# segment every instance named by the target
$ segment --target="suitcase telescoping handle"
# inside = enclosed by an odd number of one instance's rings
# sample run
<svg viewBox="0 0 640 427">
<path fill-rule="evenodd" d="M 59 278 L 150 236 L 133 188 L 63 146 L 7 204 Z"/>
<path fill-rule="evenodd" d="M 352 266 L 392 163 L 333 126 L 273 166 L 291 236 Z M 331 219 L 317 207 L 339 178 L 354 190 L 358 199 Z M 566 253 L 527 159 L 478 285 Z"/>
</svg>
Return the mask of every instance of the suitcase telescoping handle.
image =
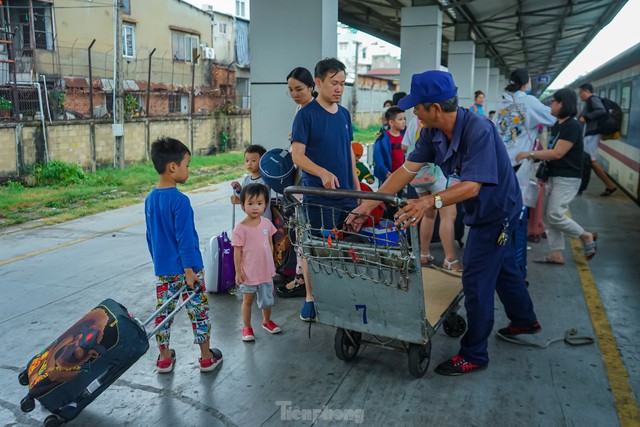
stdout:
<svg viewBox="0 0 640 427">
<path fill-rule="evenodd" d="M 198 283 L 194 290 L 190 290 L 186 284 L 150 316 L 142 325 L 146 326 L 171 304 L 174 300 L 178 299 L 183 292 L 187 292 L 189 294 L 188 298 L 183 301 L 159 324 L 155 326 L 155 328 L 147 334 L 147 339 L 151 338 L 187 304 L 197 295 L 202 291 L 202 287 L 201 283 Z"/>
<path fill-rule="evenodd" d="M 333 189 L 329 189 L 313 187 L 289 186 L 284 191 L 284 195 L 291 195 L 295 194 L 310 195 L 328 198 L 350 198 L 357 199 L 374 200 L 401 207 L 406 206 L 406 201 L 396 196 L 397 195 L 376 192 L 360 191 Z"/>
<path fill-rule="evenodd" d="M 240 191 L 241 187 L 238 183 L 234 181 L 232 185 L 233 192 L 236 197 L 240 198 Z M 231 229 L 234 230 L 235 226 L 236 204 L 232 204 L 232 225 Z"/>
</svg>

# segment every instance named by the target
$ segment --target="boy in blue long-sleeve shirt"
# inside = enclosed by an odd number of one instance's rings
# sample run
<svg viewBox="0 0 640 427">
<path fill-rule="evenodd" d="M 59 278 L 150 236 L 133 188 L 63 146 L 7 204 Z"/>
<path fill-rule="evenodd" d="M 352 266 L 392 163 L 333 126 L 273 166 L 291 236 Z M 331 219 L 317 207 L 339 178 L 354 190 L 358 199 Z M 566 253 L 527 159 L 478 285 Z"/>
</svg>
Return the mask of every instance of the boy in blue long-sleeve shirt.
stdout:
<svg viewBox="0 0 640 427">
<path fill-rule="evenodd" d="M 204 281 L 203 261 L 199 248 L 199 241 L 194 222 L 194 213 L 188 197 L 177 189 L 177 183 L 183 184 L 188 179 L 189 173 L 190 151 L 183 143 L 173 138 L 163 137 L 153 142 L 151 149 L 151 156 L 154 166 L 160 177 L 157 186 L 148 196 L 145 201 L 146 235 L 148 247 L 153 261 L 156 278 L 156 289 L 157 307 L 159 308 L 186 284 L 193 291 L 199 282 L 203 289 L 186 306 L 192 325 L 195 343 L 199 345 L 201 352 L 199 360 L 200 370 L 205 373 L 214 370 L 222 360 L 221 351 L 209 348 L 210 334 L 210 320 L 208 314 L 208 302 Z M 169 348 L 171 319 L 155 335 L 160 354 L 157 360 L 157 373 L 167 373 L 172 371 L 176 357 L 175 351 Z M 160 324 L 175 307 L 175 301 L 154 319 L 156 325 Z M 181 298 L 187 299 L 186 291 Z"/>
</svg>

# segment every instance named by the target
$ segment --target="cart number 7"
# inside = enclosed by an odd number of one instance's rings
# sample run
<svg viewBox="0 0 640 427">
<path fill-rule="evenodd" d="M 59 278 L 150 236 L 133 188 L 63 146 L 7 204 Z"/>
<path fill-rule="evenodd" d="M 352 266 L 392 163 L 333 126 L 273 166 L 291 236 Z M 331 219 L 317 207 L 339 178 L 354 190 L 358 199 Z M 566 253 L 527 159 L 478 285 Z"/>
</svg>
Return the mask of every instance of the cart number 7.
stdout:
<svg viewBox="0 0 640 427">
<path fill-rule="evenodd" d="M 366 305 L 355 305 L 356 311 L 359 311 L 361 308 L 363 311 L 362 316 L 364 325 L 365 324 L 368 324 L 366 313 L 367 309 Z"/>
</svg>

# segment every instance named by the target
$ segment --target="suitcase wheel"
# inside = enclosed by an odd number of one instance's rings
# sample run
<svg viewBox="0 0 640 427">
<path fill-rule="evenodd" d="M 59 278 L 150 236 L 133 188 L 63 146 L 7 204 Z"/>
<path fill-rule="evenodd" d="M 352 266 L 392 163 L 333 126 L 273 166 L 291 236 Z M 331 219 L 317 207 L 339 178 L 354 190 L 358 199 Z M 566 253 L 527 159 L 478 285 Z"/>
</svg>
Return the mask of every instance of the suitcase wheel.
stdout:
<svg viewBox="0 0 640 427">
<path fill-rule="evenodd" d="M 31 397 L 27 395 L 22 399 L 20 403 L 20 407 L 23 412 L 32 412 L 35 407 L 35 400 Z"/>
<path fill-rule="evenodd" d="M 26 386 L 29 384 L 29 380 L 27 371 L 25 370 L 23 370 L 18 376 L 18 380 L 21 385 Z"/>
<path fill-rule="evenodd" d="M 44 424 L 45 427 L 58 427 L 64 423 L 65 422 L 58 417 L 59 416 L 54 415 L 50 415 L 45 419 Z"/>
</svg>

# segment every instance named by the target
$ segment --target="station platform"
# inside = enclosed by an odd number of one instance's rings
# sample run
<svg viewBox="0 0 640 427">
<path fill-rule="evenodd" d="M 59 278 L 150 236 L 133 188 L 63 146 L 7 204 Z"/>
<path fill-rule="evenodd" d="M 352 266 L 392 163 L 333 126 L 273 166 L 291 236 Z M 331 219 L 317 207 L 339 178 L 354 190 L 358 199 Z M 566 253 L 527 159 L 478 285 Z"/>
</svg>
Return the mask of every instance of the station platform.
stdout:
<svg viewBox="0 0 640 427">
<path fill-rule="evenodd" d="M 638 255 L 640 236 L 639 207 L 620 190 L 610 197 L 598 197 L 602 187 L 594 176 L 589 189 L 571 204 L 572 215 L 585 229 L 599 232 L 598 253 L 590 263 L 583 260 L 580 243 L 570 242 L 565 253 L 566 266 L 532 264 L 532 260 L 548 253 L 546 240 L 530 244 L 528 280 L 542 332 L 527 338 L 538 343 L 564 336 L 566 330 L 576 328 L 579 335 L 595 337 L 595 344 L 575 347 L 560 342 L 543 349 L 514 345 L 492 336 L 489 341 L 490 364 L 487 370 L 458 377 L 443 377 L 432 372 L 437 364 L 458 352 L 458 338 L 452 338 L 440 331 L 433 337 L 430 370 L 421 380 L 409 376 L 406 354 L 366 346 L 351 364 L 337 359 L 334 353 L 334 328 L 302 322 L 298 317 L 303 298 L 277 299 L 272 316 L 284 332 L 272 336 L 259 328 L 260 314 L 254 307 L 255 343 L 241 342 L 240 298 L 232 295 L 210 296 L 213 344 L 224 353 L 223 363 L 214 373 L 200 374 L 187 316 L 180 312 L 172 329 L 172 346 L 178 354 L 173 374 L 157 375 L 155 365 L 157 353 L 154 347 L 74 421 L 70 426 L 322 426 L 326 425 L 469 426 L 640 426 L 638 406 L 640 391 L 640 296 Z M 143 205 L 137 205 L 52 226 L 0 231 L 0 271 L 4 291 L 0 303 L 0 426 L 38 426 L 48 414 L 38 406 L 32 413 L 22 413 L 18 404 L 27 390 L 18 384 L 17 375 L 31 357 L 103 299 L 110 296 L 125 305 L 140 319 L 154 311 L 153 269 L 146 246 Z M 210 237 L 231 227 L 230 185 L 221 184 L 189 193 L 194 209 L 202 248 Z M 494 331 L 508 322 L 497 297 Z"/>
</svg>

